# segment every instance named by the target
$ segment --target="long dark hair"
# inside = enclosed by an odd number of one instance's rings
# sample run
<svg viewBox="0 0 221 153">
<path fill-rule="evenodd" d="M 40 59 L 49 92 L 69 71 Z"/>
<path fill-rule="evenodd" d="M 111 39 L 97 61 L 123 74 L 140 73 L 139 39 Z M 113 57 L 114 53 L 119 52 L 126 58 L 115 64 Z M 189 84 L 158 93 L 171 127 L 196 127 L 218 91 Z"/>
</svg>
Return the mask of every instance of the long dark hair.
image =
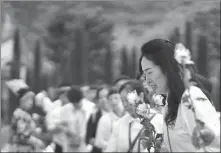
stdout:
<svg viewBox="0 0 221 153">
<path fill-rule="evenodd" d="M 146 58 L 150 60 L 160 67 L 163 73 L 166 75 L 167 79 L 167 84 L 169 89 L 168 102 L 168 110 L 165 119 L 166 124 L 169 125 L 174 124 L 175 118 L 176 120 L 179 105 L 181 101 L 181 98 L 185 90 L 185 87 L 182 76 L 182 71 L 178 62 L 175 60 L 174 55 L 175 44 L 167 40 L 161 39 L 155 39 L 146 43 L 141 47 L 141 51 L 142 53 L 141 58 L 139 62 L 139 68 L 140 72 L 142 69 L 141 62 L 142 58 Z M 199 77 L 195 77 L 194 80 L 198 82 L 202 82 L 200 78 Z M 194 76 L 200 76 L 198 74 Z"/>
<path fill-rule="evenodd" d="M 187 65 L 187 66 L 191 73 L 191 79 L 188 81 L 193 82 L 194 82 L 194 85 L 201 89 L 203 92 L 212 103 L 211 93 L 212 91 L 212 83 L 206 78 L 199 74 L 197 69 L 195 65 L 191 64 L 192 65 Z"/>
</svg>

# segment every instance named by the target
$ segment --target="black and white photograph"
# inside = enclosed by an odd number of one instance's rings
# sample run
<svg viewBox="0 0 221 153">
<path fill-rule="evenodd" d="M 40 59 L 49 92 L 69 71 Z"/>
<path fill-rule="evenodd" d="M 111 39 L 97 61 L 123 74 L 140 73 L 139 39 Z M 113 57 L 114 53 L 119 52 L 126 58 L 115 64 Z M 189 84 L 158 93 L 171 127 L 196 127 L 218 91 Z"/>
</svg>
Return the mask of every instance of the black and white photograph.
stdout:
<svg viewBox="0 0 221 153">
<path fill-rule="evenodd" d="M 220 152 L 220 12 L 221 2 L 217 0 L 83 0 L 54 1 L 50 0 L 41 1 L 2 0 L 1 5 L 1 60 L 0 145 L 1 152 L 47 152 L 54 153 L 77 152 L 95 153 L 116 152 L 138 153 L 181 152 Z"/>
</svg>

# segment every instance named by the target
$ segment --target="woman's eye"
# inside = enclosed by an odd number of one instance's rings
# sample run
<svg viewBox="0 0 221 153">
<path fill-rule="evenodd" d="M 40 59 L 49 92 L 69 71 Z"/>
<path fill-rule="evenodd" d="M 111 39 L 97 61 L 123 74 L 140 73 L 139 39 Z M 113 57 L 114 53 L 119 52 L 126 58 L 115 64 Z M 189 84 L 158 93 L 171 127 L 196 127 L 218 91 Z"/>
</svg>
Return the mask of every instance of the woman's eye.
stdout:
<svg viewBox="0 0 221 153">
<path fill-rule="evenodd" d="M 148 72 L 148 74 L 152 74 L 152 72 Z"/>
</svg>

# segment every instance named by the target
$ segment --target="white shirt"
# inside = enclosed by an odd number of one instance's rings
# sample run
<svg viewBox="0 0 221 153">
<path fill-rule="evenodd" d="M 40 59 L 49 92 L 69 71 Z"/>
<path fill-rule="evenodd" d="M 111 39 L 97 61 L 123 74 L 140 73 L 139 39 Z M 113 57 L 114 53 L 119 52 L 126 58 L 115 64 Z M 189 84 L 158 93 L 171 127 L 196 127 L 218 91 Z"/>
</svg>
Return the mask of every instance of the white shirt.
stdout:
<svg viewBox="0 0 221 153">
<path fill-rule="evenodd" d="M 150 122 L 151 122 L 151 123 L 154 127 L 157 134 L 163 134 L 163 126 L 164 118 L 162 114 L 157 113 L 152 119 Z"/>
<path fill-rule="evenodd" d="M 114 126 L 113 131 L 109 140 L 108 143 L 107 149 L 103 152 L 127 152 L 129 149 L 129 126 L 130 122 L 132 122 L 131 129 L 131 142 L 133 142 L 133 141 L 143 127 L 143 126 L 138 119 L 133 118 L 130 114 L 126 113 L 123 117 L 118 120 Z M 132 151 L 134 152 L 138 152 L 138 141 L 137 141 Z M 142 146 L 141 144 L 141 148 L 142 150 Z"/>
<path fill-rule="evenodd" d="M 69 145 L 70 144 L 72 143 L 70 139 L 65 134 L 65 140 L 63 146 L 64 152 L 85 152 L 86 150 L 86 146 L 84 142 L 84 138 L 86 131 L 84 125 L 85 127 L 85 121 L 86 117 L 85 112 L 83 109 L 78 109 L 76 110 L 73 105 L 74 104 L 68 103 L 70 104 L 66 104 L 63 108 L 61 108 L 60 114 L 60 118 L 62 122 L 64 122 L 68 123 L 67 127 L 66 128 L 74 135 L 76 135 L 80 137 L 80 147 L 78 148 L 74 148 Z M 73 135 L 72 138 L 74 137 Z"/>
<path fill-rule="evenodd" d="M 59 99 L 53 102 L 52 102 L 50 98 L 47 97 L 43 97 L 42 103 L 42 107 L 44 111 L 46 114 L 51 112 L 53 110 L 58 107 L 61 107 L 62 105 L 62 101 Z"/>
<path fill-rule="evenodd" d="M 168 127 L 168 129 L 164 121 L 164 144 L 169 152 L 170 150 L 170 145 L 173 152 L 198 152 L 196 151 L 202 152 L 200 151 L 207 152 L 220 152 L 220 121 L 216 113 L 216 111 L 214 107 L 213 107 L 211 103 L 204 94 L 198 87 L 192 86 L 191 85 L 190 92 L 191 97 L 195 110 L 197 119 L 198 119 L 205 123 L 205 125 L 211 128 L 215 135 L 215 139 L 213 141 L 210 145 L 205 147 L 205 151 L 204 148 L 196 149 L 192 143 L 192 138 L 193 130 L 194 130 L 196 126 L 196 122 L 195 120 L 193 111 L 190 109 L 188 109 L 187 105 L 190 100 L 184 97 L 187 93 L 187 91 L 184 92 L 181 102 L 180 106 L 179 104 L 178 112 L 174 128 Z M 164 109 L 164 116 L 167 110 L 167 104 Z M 166 131 L 168 130 L 169 132 Z"/>
<path fill-rule="evenodd" d="M 82 108 L 85 112 L 85 118 L 84 125 L 85 131 L 88 129 L 86 129 L 87 127 L 86 126 L 90 116 L 94 111 L 95 109 L 95 104 L 94 103 L 90 101 L 85 98 L 83 99 L 82 100 Z M 86 138 L 86 132 L 85 132 L 84 136 L 84 141 Z"/>
<path fill-rule="evenodd" d="M 113 127 L 115 123 L 119 118 L 115 113 L 111 112 L 110 112 L 106 114 L 101 117 L 98 123 L 97 130 L 95 138 L 95 146 L 96 146 L 102 149 L 103 150 L 105 150 L 108 144 L 108 141 L 111 135 L 113 128 Z"/>
<path fill-rule="evenodd" d="M 92 102 L 84 98 L 83 100 L 82 98 L 82 109 L 85 110 L 86 114 L 86 119 L 87 121 L 94 110 L 95 108 L 95 103 Z"/>
<path fill-rule="evenodd" d="M 46 120 L 46 125 L 48 130 L 51 131 L 49 130 L 54 130 L 59 122 L 60 122 L 62 117 L 61 116 L 61 111 L 70 108 L 68 107 L 73 107 L 69 104 L 70 105 L 66 104 L 60 107 L 58 107 L 48 113 L 47 114 L 45 118 Z M 64 133 L 62 132 L 54 134 L 53 135 L 53 141 L 62 146 L 63 146 L 64 138 L 65 140 L 64 135 Z M 64 113 L 63 115 L 65 115 Z"/>
</svg>

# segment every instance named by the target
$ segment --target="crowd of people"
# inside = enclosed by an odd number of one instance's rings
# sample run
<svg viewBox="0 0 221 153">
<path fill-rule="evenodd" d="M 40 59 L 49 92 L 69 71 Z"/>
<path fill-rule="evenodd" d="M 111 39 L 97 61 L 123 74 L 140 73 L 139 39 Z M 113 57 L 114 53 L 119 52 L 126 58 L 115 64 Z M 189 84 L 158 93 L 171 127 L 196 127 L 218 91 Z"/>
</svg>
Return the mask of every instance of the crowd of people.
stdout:
<svg viewBox="0 0 221 153">
<path fill-rule="evenodd" d="M 150 125 L 154 127 L 157 137 L 162 136 L 162 143 L 160 143 L 161 152 L 220 152 L 220 120 L 210 98 L 211 86 L 208 80 L 197 73 L 196 69 L 193 64 L 189 64 L 188 69 L 183 69 L 182 64 L 174 56 L 175 45 L 169 41 L 161 39 L 154 39 L 144 44 L 141 49 L 142 55 L 139 62 L 139 69 L 140 73 L 136 79 L 125 76 L 121 76 L 111 85 L 104 84 L 100 85 L 86 85 L 82 86 L 72 85 L 61 85 L 58 89 L 59 98 L 53 102 L 45 91 L 36 94 L 21 80 L 12 80 L 8 81 L 8 86 L 17 96 L 19 103 L 19 107 L 14 111 L 11 124 L 11 135 L 9 143 L 2 148 L 2 151 L 18 151 L 22 152 L 29 151 L 52 152 L 58 153 L 67 152 L 152 152 L 156 152 L 155 148 L 151 148 L 148 144 L 147 140 L 139 141 L 139 138 L 146 135 L 143 129 L 148 127 L 141 123 L 138 112 L 138 107 L 130 102 L 127 96 L 135 91 L 140 103 L 144 104 L 145 109 L 148 114 L 146 118 L 150 120 Z M 41 115 L 31 112 L 33 105 L 39 107 L 45 114 Z"/>
</svg>

